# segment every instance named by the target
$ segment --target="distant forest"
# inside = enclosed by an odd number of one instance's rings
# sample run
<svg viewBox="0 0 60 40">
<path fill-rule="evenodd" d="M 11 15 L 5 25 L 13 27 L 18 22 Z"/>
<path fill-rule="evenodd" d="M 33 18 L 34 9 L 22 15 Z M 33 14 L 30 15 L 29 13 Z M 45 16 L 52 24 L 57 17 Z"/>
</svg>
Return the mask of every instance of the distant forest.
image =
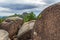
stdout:
<svg viewBox="0 0 60 40">
<path fill-rule="evenodd" d="M 36 15 L 32 12 L 29 13 L 25 12 L 24 13 L 20 15 L 21 14 L 16 14 L 16 13 L 13 15 L 9 16 L 5 16 L 1 18 L 0 19 L 0 23 L 1 23 L 7 18 L 12 17 L 16 17 L 17 16 L 23 18 L 24 22 L 27 22 L 31 20 L 36 20 L 37 19 Z"/>
</svg>

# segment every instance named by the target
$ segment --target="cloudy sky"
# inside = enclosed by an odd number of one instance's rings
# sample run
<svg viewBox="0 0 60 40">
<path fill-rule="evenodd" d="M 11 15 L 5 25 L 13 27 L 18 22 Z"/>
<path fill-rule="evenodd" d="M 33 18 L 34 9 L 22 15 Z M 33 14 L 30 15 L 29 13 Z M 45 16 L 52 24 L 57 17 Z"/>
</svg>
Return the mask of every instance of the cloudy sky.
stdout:
<svg viewBox="0 0 60 40">
<path fill-rule="evenodd" d="M 15 14 L 13 13 L 22 14 L 24 12 L 31 12 L 32 11 L 37 15 L 45 8 L 51 4 L 53 4 L 59 2 L 60 2 L 60 0 L 0 0 L 0 16 L 7 16 Z"/>
</svg>

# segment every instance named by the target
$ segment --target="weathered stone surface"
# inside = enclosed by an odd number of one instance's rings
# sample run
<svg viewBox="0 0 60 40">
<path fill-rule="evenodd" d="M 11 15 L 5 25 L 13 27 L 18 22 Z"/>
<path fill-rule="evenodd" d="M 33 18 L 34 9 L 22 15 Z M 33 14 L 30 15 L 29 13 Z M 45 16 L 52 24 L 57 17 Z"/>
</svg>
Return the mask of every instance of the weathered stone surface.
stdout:
<svg viewBox="0 0 60 40">
<path fill-rule="evenodd" d="M 9 37 L 9 33 L 7 31 L 0 29 L 0 40 L 11 40 Z"/>
<path fill-rule="evenodd" d="M 0 29 L 4 29 L 4 30 L 8 31 L 9 35 L 9 36 L 12 40 L 15 34 L 16 35 L 19 29 L 23 23 L 23 19 L 22 19 L 19 17 L 9 17 L 11 18 L 7 18 L 3 23 L 2 21 Z"/>
<path fill-rule="evenodd" d="M 18 38 L 14 38 L 13 40 L 18 40 Z"/>
<path fill-rule="evenodd" d="M 30 40 L 32 35 L 32 30 L 34 26 L 35 20 L 34 20 L 27 22 L 23 24 L 19 31 L 17 36 L 19 39 L 20 40 Z"/>
<path fill-rule="evenodd" d="M 39 16 L 41 15 L 41 18 L 38 18 L 35 24 L 34 29 L 33 36 L 32 40 L 60 40 L 60 3 L 56 3 L 58 4 L 55 4 L 47 8 L 43 11 L 42 12 Z"/>
</svg>

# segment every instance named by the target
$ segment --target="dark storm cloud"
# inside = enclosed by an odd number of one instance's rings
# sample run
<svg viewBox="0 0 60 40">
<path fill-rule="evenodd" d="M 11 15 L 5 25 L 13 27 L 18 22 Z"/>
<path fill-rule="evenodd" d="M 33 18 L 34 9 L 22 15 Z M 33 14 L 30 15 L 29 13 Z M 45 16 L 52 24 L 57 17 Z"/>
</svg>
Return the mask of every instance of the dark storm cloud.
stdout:
<svg viewBox="0 0 60 40">
<path fill-rule="evenodd" d="M 0 6 L 0 7 L 9 8 L 13 10 L 20 10 L 29 9 L 36 8 L 38 7 L 34 5 L 24 4 L 3 4 L 1 5 Z"/>
</svg>

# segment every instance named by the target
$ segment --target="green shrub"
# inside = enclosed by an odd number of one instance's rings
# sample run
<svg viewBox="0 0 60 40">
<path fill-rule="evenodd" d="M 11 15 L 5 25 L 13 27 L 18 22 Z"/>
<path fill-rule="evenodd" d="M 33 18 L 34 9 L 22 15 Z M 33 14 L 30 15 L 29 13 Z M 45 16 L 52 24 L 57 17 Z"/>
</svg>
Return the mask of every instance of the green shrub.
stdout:
<svg viewBox="0 0 60 40">
<path fill-rule="evenodd" d="M 42 17 L 41 13 L 38 17 L 38 19 L 41 19 Z"/>
<path fill-rule="evenodd" d="M 1 17 L 0 19 L 0 23 L 2 23 L 4 21 Z"/>
<path fill-rule="evenodd" d="M 32 12 L 30 13 L 29 13 L 23 17 L 25 23 L 26 22 L 27 22 L 31 20 L 35 20 L 36 19 L 36 15 Z"/>
</svg>

